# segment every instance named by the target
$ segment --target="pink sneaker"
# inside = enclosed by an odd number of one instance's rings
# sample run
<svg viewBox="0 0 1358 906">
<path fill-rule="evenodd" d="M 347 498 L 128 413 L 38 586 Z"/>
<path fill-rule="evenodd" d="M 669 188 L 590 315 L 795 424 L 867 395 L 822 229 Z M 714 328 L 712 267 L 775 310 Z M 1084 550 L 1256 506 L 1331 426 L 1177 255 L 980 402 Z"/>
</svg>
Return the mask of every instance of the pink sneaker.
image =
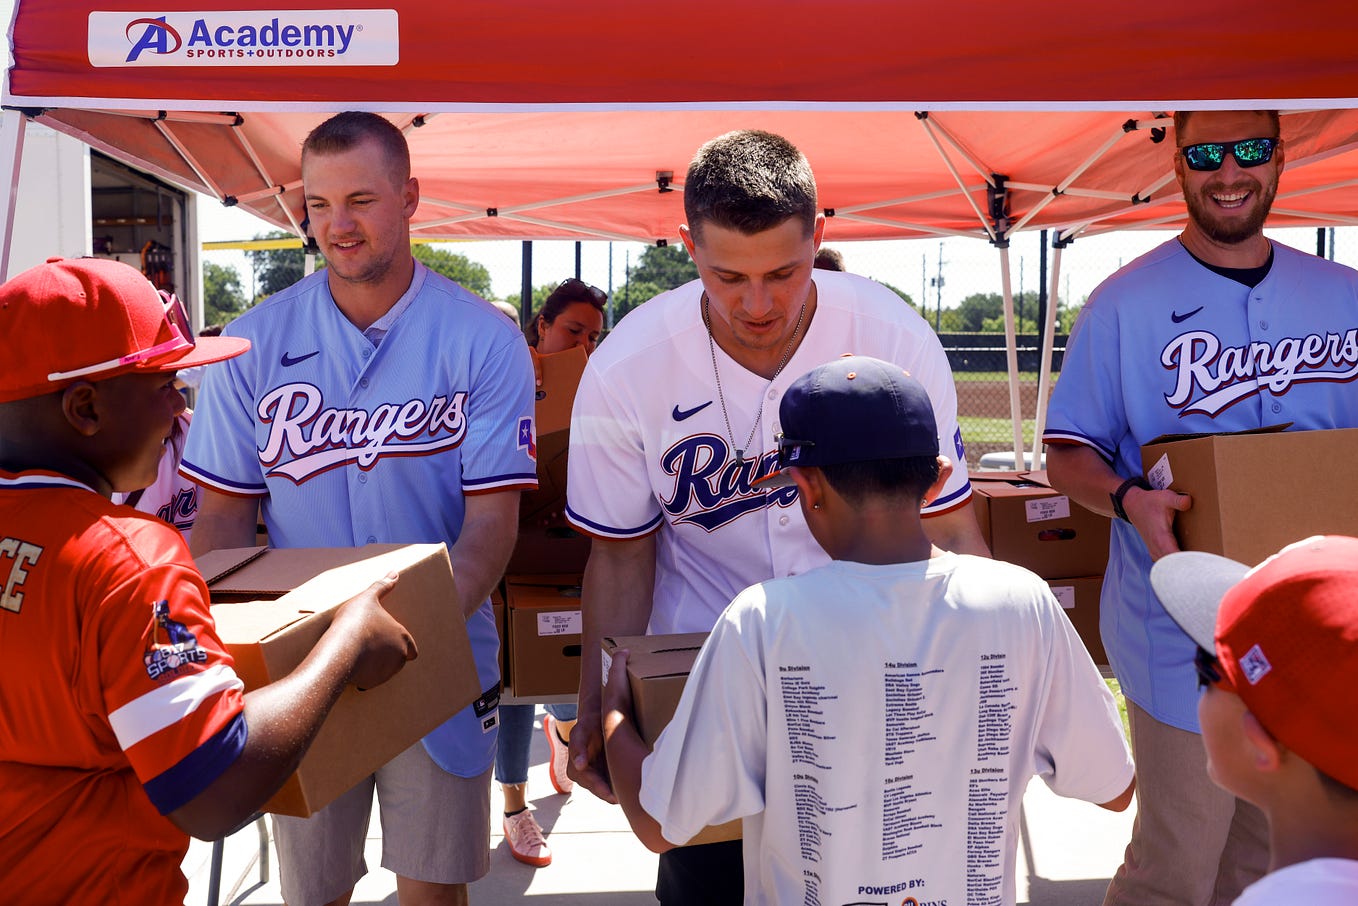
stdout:
<svg viewBox="0 0 1358 906">
<path fill-rule="evenodd" d="M 573 788 L 575 782 L 566 775 L 569 755 L 568 745 L 562 742 L 557 731 L 557 721 L 552 715 L 546 714 L 543 721 L 543 728 L 549 744 L 549 774 L 552 785 L 558 794 L 569 794 Z"/>
<path fill-rule="evenodd" d="M 553 861 L 551 851 L 545 840 L 542 830 L 529 810 L 525 809 L 517 814 L 504 816 L 503 823 L 505 840 L 509 847 L 513 858 L 522 863 L 536 867 L 545 867 Z"/>
</svg>

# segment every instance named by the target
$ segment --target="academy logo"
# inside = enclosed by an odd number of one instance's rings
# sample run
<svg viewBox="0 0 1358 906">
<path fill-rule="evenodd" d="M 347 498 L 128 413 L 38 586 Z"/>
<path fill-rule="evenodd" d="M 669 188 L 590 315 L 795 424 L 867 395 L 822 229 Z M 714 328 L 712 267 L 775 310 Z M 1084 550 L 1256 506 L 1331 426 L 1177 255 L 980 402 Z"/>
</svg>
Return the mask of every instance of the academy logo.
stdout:
<svg viewBox="0 0 1358 906">
<path fill-rule="evenodd" d="M 362 470 L 371 470 L 378 460 L 390 456 L 430 455 L 460 446 L 468 429 L 465 415 L 466 391 L 431 398 L 429 402 L 413 399 L 400 403 L 383 403 L 371 411 L 360 409 L 325 408 L 321 389 L 306 383 L 291 383 L 270 391 L 259 402 L 256 415 L 270 428 L 264 447 L 259 449 L 259 460 L 269 476 L 282 475 L 298 484 L 325 471 L 355 462 Z"/>
<path fill-rule="evenodd" d="M 1174 388 L 1165 397 L 1166 403 L 1184 414 L 1200 413 L 1215 416 L 1236 403 L 1267 390 L 1274 395 L 1283 395 L 1293 384 L 1316 382 L 1346 383 L 1358 378 L 1358 329 L 1351 329 L 1343 334 L 1332 333 L 1283 338 L 1275 343 L 1256 342 L 1236 347 L 1223 347 L 1218 337 L 1207 331 L 1189 331 L 1174 338 L 1164 347 L 1160 359 L 1163 367 L 1174 374 Z"/>
<path fill-rule="evenodd" d="M 87 51 L 91 65 L 98 67 L 228 65 L 306 65 L 393 66 L 399 61 L 398 13 L 392 9 L 334 9 L 330 10 L 173 12 L 90 12 Z"/>
<path fill-rule="evenodd" d="M 674 491 L 661 505 L 675 524 L 690 523 L 711 532 L 747 514 L 773 506 L 789 507 L 796 502 L 797 488 L 793 486 L 764 491 L 753 487 L 753 482 L 776 469 L 777 452 L 769 452 L 756 459 L 747 459 L 741 462 L 729 458 L 728 442 L 717 435 L 697 434 L 686 438 L 669 448 L 661 457 L 661 469 L 675 477 Z"/>
</svg>

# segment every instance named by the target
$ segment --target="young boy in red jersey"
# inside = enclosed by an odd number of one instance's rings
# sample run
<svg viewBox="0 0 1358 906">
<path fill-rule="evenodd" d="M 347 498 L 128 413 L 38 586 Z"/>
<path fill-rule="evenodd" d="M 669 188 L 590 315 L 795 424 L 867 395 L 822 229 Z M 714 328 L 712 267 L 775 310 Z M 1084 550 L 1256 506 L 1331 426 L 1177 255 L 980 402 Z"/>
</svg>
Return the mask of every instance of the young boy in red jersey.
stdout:
<svg viewBox="0 0 1358 906">
<path fill-rule="evenodd" d="M 1358 901 L 1358 733 L 1353 724 L 1358 676 L 1358 538 L 1316 536 L 1291 544 L 1255 568 L 1203 551 L 1173 553 L 1156 562 L 1151 571 L 1152 587 L 1171 616 L 1199 646 L 1196 661 L 1203 690 L 1198 706 L 1207 758 L 1207 773 L 1218 786 L 1261 808 L 1269 822 L 1270 872 L 1243 891 L 1235 906 L 1287 903 L 1297 906 L 1350 906 Z"/>
<path fill-rule="evenodd" d="M 191 835 L 215 839 L 247 819 L 288 778 L 347 682 L 370 688 L 393 676 L 416 653 L 413 639 L 379 604 L 396 577 L 378 582 L 339 608 L 331 628 L 299 667 L 284 679 L 246 695 L 212 624 L 207 590 L 178 531 L 155 517 L 112 503 L 109 495 L 150 485 L 184 399 L 174 386 L 175 370 L 240 356 L 250 344 L 235 338 L 195 339 L 179 301 L 160 293 L 134 268 L 107 259 L 54 259 L 0 286 L 0 335 L 5 341 L 5 363 L 0 369 L 0 781 L 0 889 L 7 904 L 182 903 L 189 885 L 179 869 Z"/>
</svg>

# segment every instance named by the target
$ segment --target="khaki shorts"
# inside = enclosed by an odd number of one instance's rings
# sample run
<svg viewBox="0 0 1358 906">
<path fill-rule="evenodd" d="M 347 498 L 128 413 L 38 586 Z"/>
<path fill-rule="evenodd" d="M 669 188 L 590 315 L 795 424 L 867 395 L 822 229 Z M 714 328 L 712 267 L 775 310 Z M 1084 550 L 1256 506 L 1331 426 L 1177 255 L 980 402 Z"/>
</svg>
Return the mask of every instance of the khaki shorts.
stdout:
<svg viewBox="0 0 1358 906">
<path fill-rule="evenodd" d="M 368 872 L 364 854 L 374 790 L 378 800 L 382 832 L 382 866 L 401 877 L 440 884 L 471 883 L 489 871 L 490 785 L 492 767 L 476 778 L 464 779 L 439 768 L 418 742 L 327 807 L 305 819 L 274 815 L 275 842 L 278 849 L 281 893 L 289 906 L 321 906 L 347 893 Z"/>
</svg>

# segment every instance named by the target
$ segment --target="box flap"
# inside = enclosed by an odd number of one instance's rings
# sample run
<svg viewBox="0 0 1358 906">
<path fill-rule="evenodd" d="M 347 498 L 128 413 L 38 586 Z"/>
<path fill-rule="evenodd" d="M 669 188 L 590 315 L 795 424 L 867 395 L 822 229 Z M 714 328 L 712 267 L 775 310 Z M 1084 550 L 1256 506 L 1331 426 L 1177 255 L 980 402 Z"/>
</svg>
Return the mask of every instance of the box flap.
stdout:
<svg viewBox="0 0 1358 906">
<path fill-rule="evenodd" d="M 266 546 L 244 548 L 222 549 L 205 553 L 195 558 L 195 564 L 209 587 L 262 556 L 270 549 Z"/>
<path fill-rule="evenodd" d="M 606 637 L 602 641 L 604 650 L 609 654 L 619 649 L 629 650 L 628 672 L 637 678 L 654 679 L 670 676 L 687 676 L 698 653 L 709 633 L 684 633 L 680 634 Z"/>
<path fill-rule="evenodd" d="M 511 583 L 507 585 L 507 605 L 512 610 L 545 610 L 552 609 L 579 610 L 581 606 L 581 588 L 577 585 L 519 585 Z"/>
<path fill-rule="evenodd" d="M 310 616 L 314 611 L 290 606 L 273 601 L 267 602 L 269 606 L 261 608 L 259 601 L 238 601 L 210 605 L 219 638 L 227 645 L 247 644 L 267 639 Z"/>
<path fill-rule="evenodd" d="M 1292 426 L 1293 422 L 1284 423 L 1230 432 L 1203 432 L 1195 433 L 1163 434 L 1153 439 L 1142 447 L 1168 443 L 1212 437 L 1221 437 L 1279 433 L 1287 430 Z"/>
<path fill-rule="evenodd" d="M 322 592 L 325 587 L 347 583 L 346 593 L 335 602 L 342 601 L 392 570 L 399 571 L 424 558 L 438 545 L 373 544 L 354 548 L 252 548 L 214 551 L 195 559 L 213 594 L 279 596 L 314 581 L 311 591 Z"/>
<path fill-rule="evenodd" d="M 304 598 L 314 609 L 320 609 L 315 605 L 339 604 L 392 571 L 401 572 L 429 557 L 445 545 L 440 544 L 373 544 L 355 548 L 287 549 L 276 552 L 287 556 L 274 558 L 271 572 L 255 577 L 256 581 L 277 582 L 275 587 L 293 589 L 279 599 L 282 603 Z M 261 570 L 270 560 L 266 557 L 259 561 Z"/>
</svg>

